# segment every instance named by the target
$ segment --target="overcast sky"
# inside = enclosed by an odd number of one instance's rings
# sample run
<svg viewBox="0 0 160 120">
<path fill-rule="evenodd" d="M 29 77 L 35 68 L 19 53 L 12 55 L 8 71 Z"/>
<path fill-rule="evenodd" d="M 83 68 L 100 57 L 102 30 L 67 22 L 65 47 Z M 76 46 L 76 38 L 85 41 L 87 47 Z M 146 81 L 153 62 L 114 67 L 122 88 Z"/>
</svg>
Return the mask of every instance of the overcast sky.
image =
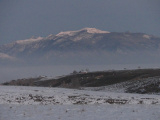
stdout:
<svg viewBox="0 0 160 120">
<path fill-rule="evenodd" d="M 56 34 L 62 31 L 72 30 L 76 30 L 81 29 L 85 27 L 92 27 L 97 28 L 103 30 L 118 32 L 123 32 L 127 31 L 136 32 L 141 32 L 155 35 L 160 36 L 160 0 L 0 0 L 0 44 L 8 43 L 13 41 L 18 40 L 29 38 L 32 36 L 40 36 L 44 37 L 50 34 Z"/>
</svg>

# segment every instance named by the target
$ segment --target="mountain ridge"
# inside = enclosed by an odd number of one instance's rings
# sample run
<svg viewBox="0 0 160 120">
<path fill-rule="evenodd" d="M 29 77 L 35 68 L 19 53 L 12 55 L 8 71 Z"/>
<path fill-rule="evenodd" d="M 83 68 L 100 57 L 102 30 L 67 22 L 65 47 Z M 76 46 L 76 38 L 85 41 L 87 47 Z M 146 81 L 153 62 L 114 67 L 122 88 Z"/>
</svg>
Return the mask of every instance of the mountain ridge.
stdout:
<svg viewBox="0 0 160 120">
<path fill-rule="evenodd" d="M 27 58 L 41 59 L 42 61 L 47 60 L 51 60 L 51 61 L 57 58 L 59 59 L 64 56 L 64 60 L 67 56 L 69 58 L 73 57 L 72 59 L 77 57 L 76 55 L 80 54 L 83 57 L 88 56 L 88 55 L 93 57 L 101 54 L 103 57 L 107 55 L 109 55 L 113 56 L 114 54 L 121 55 L 130 55 L 130 53 L 136 54 L 140 54 L 143 52 L 148 53 L 146 54 L 151 54 L 155 52 L 157 53 L 160 49 L 160 38 L 155 36 L 142 33 L 138 33 L 122 32 L 123 33 L 103 31 L 95 28 L 83 28 L 83 29 L 75 31 L 71 31 L 61 32 L 56 35 L 52 34 L 46 37 L 33 37 L 28 39 L 22 40 L 18 40 L 9 44 L 1 45 L 0 48 L 0 52 L 9 56 L 11 56 L 20 59 L 29 59 Z"/>
</svg>

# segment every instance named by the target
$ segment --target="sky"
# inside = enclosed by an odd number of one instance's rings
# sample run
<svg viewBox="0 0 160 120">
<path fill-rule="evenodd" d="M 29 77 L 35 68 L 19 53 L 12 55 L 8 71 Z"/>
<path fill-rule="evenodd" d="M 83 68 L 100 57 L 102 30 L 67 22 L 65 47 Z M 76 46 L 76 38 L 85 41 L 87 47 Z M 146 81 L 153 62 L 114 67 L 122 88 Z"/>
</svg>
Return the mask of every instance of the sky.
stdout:
<svg viewBox="0 0 160 120">
<path fill-rule="evenodd" d="M 5 44 L 17 40 L 21 40 L 29 38 L 33 36 L 37 37 L 40 36 L 44 37 L 50 34 L 56 34 L 62 31 L 78 30 L 87 27 L 91 27 L 103 30 L 114 32 L 124 32 L 128 31 L 133 32 L 140 32 L 155 35 L 160 37 L 160 0 L 0 0 L 0 44 Z"/>
</svg>

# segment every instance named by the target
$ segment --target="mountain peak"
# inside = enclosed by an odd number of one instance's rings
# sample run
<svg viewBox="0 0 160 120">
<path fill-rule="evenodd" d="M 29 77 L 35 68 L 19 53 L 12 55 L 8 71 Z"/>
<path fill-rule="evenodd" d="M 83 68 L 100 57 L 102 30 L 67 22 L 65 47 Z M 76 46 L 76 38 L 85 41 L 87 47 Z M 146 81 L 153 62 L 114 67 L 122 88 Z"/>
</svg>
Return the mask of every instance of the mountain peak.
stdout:
<svg viewBox="0 0 160 120">
<path fill-rule="evenodd" d="M 79 31 L 84 31 L 85 30 L 89 33 L 111 33 L 107 31 L 103 31 L 95 28 L 84 28 Z"/>
<path fill-rule="evenodd" d="M 100 33 L 111 33 L 107 31 L 103 31 L 95 28 L 83 28 L 83 29 L 75 31 L 67 31 L 58 33 L 56 36 L 64 36 L 65 35 L 72 36 L 79 32 L 84 31 L 86 31 L 88 33 L 93 33 L 91 34 Z"/>
<path fill-rule="evenodd" d="M 61 32 L 56 35 L 57 36 L 59 37 L 67 35 L 69 36 L 73 36 L 76 32 L 77 34 L 77 31 L 64 31 L 66 32 Z"/>
</svg>

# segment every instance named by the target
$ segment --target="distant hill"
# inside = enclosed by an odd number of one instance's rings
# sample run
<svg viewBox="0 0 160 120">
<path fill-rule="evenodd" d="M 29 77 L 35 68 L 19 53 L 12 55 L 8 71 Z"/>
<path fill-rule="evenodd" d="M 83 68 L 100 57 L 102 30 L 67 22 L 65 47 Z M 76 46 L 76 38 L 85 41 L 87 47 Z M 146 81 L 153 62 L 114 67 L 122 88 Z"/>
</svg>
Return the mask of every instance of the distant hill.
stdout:
<svg viewBox="0 0 160 120">
<path fill-rule="evenodd" d="M 97 91 L 125 92 L 131 93 L 152 94 L 160 94 L 160 69 L 139 69 L 135 70 L 126 70 L 112 71 L 108 71 L 88 72 L 83 72 L 71 74 L 66 76 L 62 76 L 55 78 L 47 78 L 46 76 L 42 76 L 35 78 L 21 79 L 17 80 L 13 80 L 9 82 L 3 83 L 3 85 L 9 85 L 28 86 L 34 86 L 53 87 L 73 88 L 78 88 Z"/>
<path fill-rule="evenodd" d="M 123 32 L 123 33 L 103 31 L 95 28 L 84 28 L 84 29 L 73 31 L 60 32 L 59 34 L 55 35 L 50 35 L 46 37 L 34 37 L 24 40 L 19 40 L 9 44 L 1 45 L 0 48 L 0 53 L 6 56 L 5 58 L 11 61 L 16 60 L 17 62 L 33 64 L 72 64 L 94 64 L 117 63 L 132 63 L 155 62 L 159 62 L 160 55 L 158 54 L 160 49 L 160 38 L 155 36 L 142 33 L 137 33 Z M 1 54 L 0 59 L 2 58 Z"/>
</svg>

